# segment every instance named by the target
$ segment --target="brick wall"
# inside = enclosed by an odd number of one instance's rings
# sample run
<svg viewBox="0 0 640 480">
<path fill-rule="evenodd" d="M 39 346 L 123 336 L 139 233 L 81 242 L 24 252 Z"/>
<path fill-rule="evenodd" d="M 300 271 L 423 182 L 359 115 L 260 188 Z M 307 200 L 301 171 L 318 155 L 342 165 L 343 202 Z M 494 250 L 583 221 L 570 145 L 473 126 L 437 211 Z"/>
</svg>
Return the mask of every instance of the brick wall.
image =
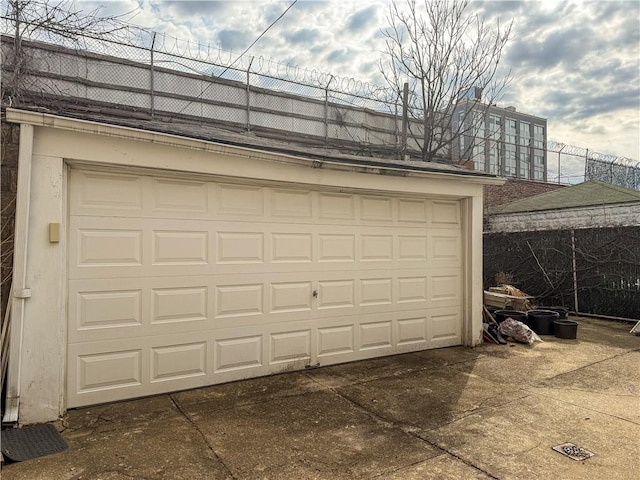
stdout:
<svg viewBox="0 0 640 480">
<path fill-rule="evenodd" d="M 4 317 L 6 306 L 8 302 L 13 262 L 13 246 L 15 219 L 15 205 L 17 186 L 18 153 L 19 147 L 19 125 L 2 123 L 0 138 L 1 148 L 0 179 L 1 189 L 1 213 L 0 218 L 2 247 L 1 251 L 0 274 L 2 280 L 1 287 L 1 297 L 2 317 Z"/>
<path fill-rule="evenodd" d="M 549 183 L 538 181 L 518 179 L 508 179 L 506 183 L 502 186 L 496 185 L 486 185 L 484 188 L 484 206 L 485 210 L 490 207 L 506 204 L 521 199 L 545 193 L 556 190 L 560 188 L 564 188 L 565 185 Z"/>
</svg>

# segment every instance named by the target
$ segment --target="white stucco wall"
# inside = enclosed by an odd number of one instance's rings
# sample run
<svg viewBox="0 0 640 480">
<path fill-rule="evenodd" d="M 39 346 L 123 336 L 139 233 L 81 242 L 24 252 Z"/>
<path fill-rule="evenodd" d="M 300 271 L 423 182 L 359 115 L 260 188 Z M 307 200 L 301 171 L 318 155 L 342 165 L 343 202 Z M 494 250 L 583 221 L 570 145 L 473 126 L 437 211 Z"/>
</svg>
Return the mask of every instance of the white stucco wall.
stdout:
<svg viewBox="0 0 640 480">
<path fill-rule="evenodd" d="M 11 348 L 20 364 L 10 366 L 9 387 L 19 395 L 19 422 L 23 424 L 51 421 L 63 414 L 65 409 L 64 389 L 66 346 L 66 276 L 67 254 L 65 227 L 67 213 L 66 184 L 69 164 L 75 164 L 117 167 L 126 171 L 142 171 L 146 169 L 187 172 L 219 178 L 249 178 L 263 182 L 334 187 L 374 192 L 396 192 L 463 200 L 464 259 L 464 310 L 463 341 L 465 345 L 476 346 L 481 336 L 482 280 L 482 216 L 483 184 L 503 182 L 499 179 L 426 172 L 405 172 L 406 176 L 378 174 L 381 169 L 325 163 L 319 169 L 317 163 L 306 159 L 132 129 L 8 109 L 8 121 L 33 126 L 33 151 L 25 161 L 30 161 L 32 168 L 26 258 L 15 258 L 15 262 L 26 261 L 26 287 L 31 288 L 31 296 L 23 300 L 24 313 L 21 334 L 11 335 Z M 61 243 L 50 243 L 48 233 L 49 223 L 61 223 Z M 19 185 L 18 189 L 25 189 L 29 185 Z"/>
<path fill-rule="evenodd" d="M 546 230 L 571 229 L 602 227 L 612 227 L 634 225 L 640 224 L 640 202 L 634 203 L 607 205 L 557 210 L 492 215 L 488 217 L 486 229 L 489 232 L 512 232 Z"/>
</svg>

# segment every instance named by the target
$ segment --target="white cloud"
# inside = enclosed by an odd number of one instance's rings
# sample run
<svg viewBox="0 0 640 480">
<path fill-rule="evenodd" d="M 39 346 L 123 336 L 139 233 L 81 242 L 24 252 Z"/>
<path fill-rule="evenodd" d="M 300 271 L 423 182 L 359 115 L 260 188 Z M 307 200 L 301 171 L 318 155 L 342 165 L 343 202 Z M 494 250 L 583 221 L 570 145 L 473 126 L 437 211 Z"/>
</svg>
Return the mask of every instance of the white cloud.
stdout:
<svg viewBox="0 0 640 480">
<path fill-rule="evenodd" d="M 504 98 L 505 104 L 514 105 L 520 111 L 548 118 L 548 137 L 596 151 L 640 159 L 640 36 L 637 19 L 640 15 L 640 2 L 615 0 L 606 2 L 548 1 L 475 1 L 470 5 L 489 18 L 500 19 L 503 25 L 514 19 L 513 36 L 504 59 L 504 67 L 512 69 L 513 80 Z M 289 60 L 302 67 L 315 68 L 343 77 L 353 77 L 364 82 L 379 82 L 381 78 L 375 65 L 384 47 L 379 30 L 385 26 L 389 0 L 361 1 L 317 1 L 299 0 L 249 52 L 253 55 L 280 60 Z M 104 5 L 104 12 L 110 14 L 127 12 L 136 9 L 133 22 L 185 40 L 242 51 L 292 3 L 288 0 L 222 1 L 190 1 L 122 0 L 113 2 L 79 2 L 83 5 Z M 578 173 L 576 162 L 568 162 L 567 167 Z"/>
</svg>

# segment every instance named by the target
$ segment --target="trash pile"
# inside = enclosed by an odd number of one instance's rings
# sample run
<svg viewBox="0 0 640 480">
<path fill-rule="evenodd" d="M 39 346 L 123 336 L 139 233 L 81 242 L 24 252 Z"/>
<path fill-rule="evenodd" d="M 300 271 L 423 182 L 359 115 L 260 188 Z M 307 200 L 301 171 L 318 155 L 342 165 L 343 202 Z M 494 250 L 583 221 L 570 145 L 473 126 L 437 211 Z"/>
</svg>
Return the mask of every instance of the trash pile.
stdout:
<svg viewBox="0 0 640 480">
<path fill-rule="evenodd" d="M 526 294 L 512 285 L 504 284 L 497 287 L 492 287 L 484 291 L 483 320 L 483 329 L 482 336 L 484 342 L 504 345 L 511 341 L 532 345 L 536 342 L 542 342 L 540 335 L 554 335 L 559 338 L 570 339 L 576 339 L 578 323 L 567 319 L 568 309 L 564 307 L 544 307 L 538 310 L 534 302 L 535 298 Z"/>
<path fill-rule="evenodd" d="M 510 316 L 501 319 L 499 323 L 486 306 L 483 306 L 483 342 L 506 345 L 508 340 L 512 340 L 518 342 L 530 345 L 537 341 L 542 342 L 542 339 L 525 323 Z M 524 313 L 515 311 L 513 313 Z M 502 311 L 508 312 L 506 309 Z"/>
<path fill-rule="evenodd" d="M 535 308 L 532 302 L 533 298 L 512 285 L 505 284 L 495 287 L 490 287 L 488 291 L 484 291 L 483 322 L 483 340 L 488 343 L 507 344 L 506 338 L 531 345 L 536 341 L 542 341 L 540 337 L 526 324 L 527 318 L 526 312 Z M 490 310 L 501 313 L 494 317 Z"/>
</svg>

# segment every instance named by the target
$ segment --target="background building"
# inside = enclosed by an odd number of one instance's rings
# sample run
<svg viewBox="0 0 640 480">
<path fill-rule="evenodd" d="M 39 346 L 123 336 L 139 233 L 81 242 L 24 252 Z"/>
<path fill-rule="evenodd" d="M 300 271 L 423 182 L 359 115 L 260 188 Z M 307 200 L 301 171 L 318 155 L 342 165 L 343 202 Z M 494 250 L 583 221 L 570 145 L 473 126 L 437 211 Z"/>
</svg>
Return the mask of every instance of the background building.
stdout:
<svg viewBox="0 0 640 480">
<path fill-rule="evenodd" d="M 547 119 L 519 112 L 513 107 L 500 108 L 494 105 L 488 106 L 478 102 L 478 98 L 461 101 L 453 114 L 454 129 L 463 133 L 452 146 L 452 159 L 477 170 L 504 176 L 547 181 L 547 156 L 545 147 L 547 139 Z"/>
</svg>

